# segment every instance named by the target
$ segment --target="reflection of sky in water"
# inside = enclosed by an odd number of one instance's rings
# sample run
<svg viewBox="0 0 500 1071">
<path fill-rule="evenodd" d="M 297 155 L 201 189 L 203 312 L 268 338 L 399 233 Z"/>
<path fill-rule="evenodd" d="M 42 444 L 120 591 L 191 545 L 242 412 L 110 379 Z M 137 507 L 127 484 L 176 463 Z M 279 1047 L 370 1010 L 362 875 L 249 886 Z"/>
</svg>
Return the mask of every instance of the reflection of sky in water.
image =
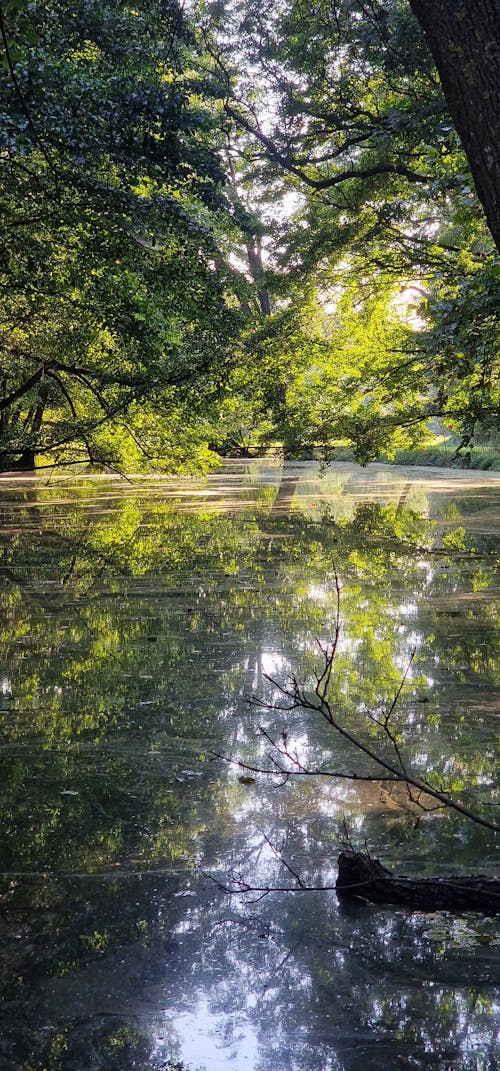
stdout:
<svg viewBox="0 0 500 1071">
<path fill-rule="evenodd" d="M 251 1025 L 239 1015 L 236 1017 L 230 1008 L 225 1012 L 211 1010 L 208 996 L 202 995 L 195 998 L 192 1010 L 175 1016 L 171 1022 L 173 1028 L 179 1039 L 182 1058 L 192 1071 L 204 1070 L 209 1071 L 233 1071 L 237 1068 L 250 1070 L 257 1067 L 258 1049 L 258 1039 Z M 253 1004 L 253 998 L 249 994 L 249 1005 Z"/>
<path fill-rule="evenodd" d="M 190 981 L 186 980 L 174 1000 L 175 986 L 167 986 L 172 995 L 168 1008 L 156 1021 L 155 1053 L 169 1056 L 173 1047 L 191 1071 L 297 1071 L 330 1069 L 356 1071 L 363 1065 L 374 1069 L 412 1067 L 435 1071 L 495 1067 L 499 1003 L 488 1000 L 486 981 L 494 982 L 498 941 L 493 920 L 451 918 L 443 913 L 430 916 L 368 908 L 341 916 L 331 898 L 299 903 L 295 896 L 246 909 L 220 902 L 220 917 L 215 913 L 199 935 L 198 961 L 189 966 Z M 453 947 L 456 957 L 454 966 L 448 954 Z M 197 931 L 194 917 L 191 937 Z"/>
<path fill-rule="evenodd" d="M 282 673 L 284 667 L 286 667 L 286 661 L 283 655 L 276 651 L 270 650 L 263 650 L 261 657 L 261 663 L 262 671 L 268 676 L 274 677 Z"/>
</svg>

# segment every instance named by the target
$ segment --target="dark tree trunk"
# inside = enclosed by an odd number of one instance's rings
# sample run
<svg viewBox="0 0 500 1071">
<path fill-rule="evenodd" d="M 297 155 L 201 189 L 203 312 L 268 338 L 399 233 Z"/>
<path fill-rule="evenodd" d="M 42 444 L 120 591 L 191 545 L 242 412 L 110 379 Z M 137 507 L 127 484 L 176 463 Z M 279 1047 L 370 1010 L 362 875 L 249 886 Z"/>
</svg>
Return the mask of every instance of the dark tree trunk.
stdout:
<svg viewBox="0 0 500 1071">
<path fill-rule="evenodd" d="M 497 247 L 500 252 L 500 0 L 442 0 L 438 3 L 433 0 L 409 0 L 412 9 L 422 27 L 438 70 L 447 104 L 466 153 L 479 197 L 485 210 L 487 222 Z"/>
<path fill-rule="evenodd" d="M 396 904 L 418 910 L 430 912 L 437 910 L 458 911 L 476 911 L 492 916 L 500 913 L 500 879 L 481 875 L 418 879 L 406 877 L 395 877 L 377 860 L 362 852 L 342 852 L 339 856 L 339 870 L 336 888 L 339 898 L 362 900 L 382 904 Z"/>
<path fill-rule="evenodd" d="M 29 413 L 25 423 L 25 429 L 26 437 L 30 440 L 30 444 L 23 449 L 19 458 L 12 465 L 12 470 L 26 472 L 35 470 L 35 460 L 36 456 L 38 439 L 42 424 L 47 397 L 47 391 L 43 382 L 40 391 L 40 395 L 37 403 Z"/>
<path fill-rule="evenodd" d="M 26 472 L 35 471 L 35 450 L 31 448 L 26 448 L 22 453 L 19 459 L 18 459 L 13 463 L 12 467 L 14 471 Z"/>
</svg>

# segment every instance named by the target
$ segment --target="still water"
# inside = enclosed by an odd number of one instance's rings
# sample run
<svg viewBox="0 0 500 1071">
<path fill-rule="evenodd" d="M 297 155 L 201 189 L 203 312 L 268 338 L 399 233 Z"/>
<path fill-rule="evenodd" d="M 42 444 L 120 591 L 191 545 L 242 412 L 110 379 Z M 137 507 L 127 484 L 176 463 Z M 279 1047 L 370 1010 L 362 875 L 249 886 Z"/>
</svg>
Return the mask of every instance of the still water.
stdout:
<svg viewBox="0 0 500 1071">
<path fill-rule="evenodd" d="M 388 907 L 340 906 L 333 889 L 339 847 L 365 845 L 388 866 L 407 874 L 495 872 L 495 834 L 448 811 L 421 812 L 401 787 L 337 777 L 281 777 L 245 771 L 232 760 L 269 770 L 283 731 L 301 764 L 367 775 L 374 771 L 312 712 L 271 709 L 291 673 L 305 679 L 321 668 L 321 650 L 333 637 L 340 585 L 340 629 L 330 700 L 346 726 L 383 749 L 374 720 L 390 707 L 414 649 L 416 653 L 391 722 L 407 764 L 492 821 L 500 822 L 496 772 L 498 729 L 498 559 L 499 476 L 481 473 L 337 464 L 321 471 L 315 464 L 233 463 L 203 479 L 3 478 L 0 485 L 1 647 L 0 651 L 1 943 L 0 1069 L 6 1071 L 364 1071 L 411 1068 L 447 1071 L 490 1071 L 499 1066 L 499 939 L 495 921 L 476 915 L 419 914 Z M 252 888 L 242 896 L 220 888 L 238 889 L 240 880 Z"/>
</svg>

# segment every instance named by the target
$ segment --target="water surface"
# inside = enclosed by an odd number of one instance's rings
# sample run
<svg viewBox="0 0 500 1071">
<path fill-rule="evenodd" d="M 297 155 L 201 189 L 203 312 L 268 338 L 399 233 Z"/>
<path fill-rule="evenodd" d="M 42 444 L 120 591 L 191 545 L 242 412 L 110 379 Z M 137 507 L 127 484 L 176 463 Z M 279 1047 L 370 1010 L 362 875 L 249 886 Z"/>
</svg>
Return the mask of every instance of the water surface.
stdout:
<svg viewBox="0 0 500 1071">
<path fill-rule="evenodd" d="M 292 870 L 306 886 L 333 886 L 339 847 L 346 837 L 403 873 L 495 872 L 495 835 L 451 812 L 422 813 L 403 789 L 381 783 L 322 777 L 291 779 L 252 774 L 214 754 L 268 768 L 270 744 L 259 728 L 279 742 L 282 731 L 302 762 L 344 772 L 370 773 L 365 763 L 309 711 L 283 712 L 247 704 L 251 695 L 271 703 L 278 695 L 268 676 L 284 685 L 292 672 L 304 678 L 322 664 L 318 643 L 327 644 L 334 634 L 339 583 L 341 628 L 330 695 L 345 724 L 376 743 L 377 728 L 367 715 L 387 710 L 416 651 L 392 722 L 410 766 L 497 824 L 498 656 L 498 553 L 499 477 L 482 473 L 337 464 L 321 472 L 317 464 L 235 463 L 204 479 L 3 478 L 0 485 L 1 656 L 0 739 L 2 834 L 0 851 L 2 912 L 0 1065 L 3 1071 L 166 1071 L 181 1061 L 188 1071 L 335 1071 L 411 1068 L 488 1071 L 498 1065 L 498 940 L 495 922 L 476 916 L 427 915 L 371 906 L 340 907 L 333 891 L 298 891 Z M 216 882 L 234 888 L 239 878 L 256 889 L 290 886 L 296 891 L 227 895 Z"/>
</svg>

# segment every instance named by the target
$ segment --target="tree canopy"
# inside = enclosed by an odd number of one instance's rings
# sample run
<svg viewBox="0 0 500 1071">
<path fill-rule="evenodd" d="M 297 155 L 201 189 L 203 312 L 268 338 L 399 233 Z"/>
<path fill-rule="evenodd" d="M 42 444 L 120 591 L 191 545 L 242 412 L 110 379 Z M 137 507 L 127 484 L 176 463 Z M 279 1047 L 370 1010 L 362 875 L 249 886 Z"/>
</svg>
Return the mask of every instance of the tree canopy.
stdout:
<svg viewBox="0 0 500 1071">
<path fill-rule="evenodd" d="M 453 78 L 481 92 L 458 58 L 445 72 L 422 4 L 398 0 L 321 0 L 313 7 L 300 0 L 253 4 L 232 0 L 201 3 L 188 12 L 175 0 L 150 0 L 139 9 L 115 3 L 9 0 L 1 5 L 0 148 L 2 186 L 0 467 L 6 469 L 82 460 L 124 468 L 153 465 L 166 469 L 209 463 L 212 451 L 278 444 L 291 455 L 344 442 L 364 461 L 424 437 L 434 417 L 460 432 L 464 446 L 493 427 L 498 413 L 498 273 L 494 198 L 463 123 L 457 122 Z M 472 42 L 469 21 L 464 20 L 463 46 L 484 57 L 483 81 L 490 85 L 495 61 L 484 42 Z"/>
<path fill-rule="evenodd" d="M 192 38 L 178 4 L 150 3 L 137 10 L 116 3 L 7 4 L 3 24 L 5 57 L 1 99 L 5 116 L 2 139 L 3 192 L 2 197 L 2 454 L 4 467 L 16 462 L 29 468 L 34 450 L 61 458 L 81 447 L 91 461 L 112 458 L 121 420 L 144 439 L 145 454 L 168 456 L 170 446 L 163 414 L 184 405 L 183 421 L 196 423 L 198 398 L 209 395 L 222 372 L 235 324 L 225 299 L 223 276 L 217 269 L 214 235 L 219 214 L 224 211 L 223 174 L 213 138 L 217 141 L 210 95 L 191 66 Z"/>
</svg>

